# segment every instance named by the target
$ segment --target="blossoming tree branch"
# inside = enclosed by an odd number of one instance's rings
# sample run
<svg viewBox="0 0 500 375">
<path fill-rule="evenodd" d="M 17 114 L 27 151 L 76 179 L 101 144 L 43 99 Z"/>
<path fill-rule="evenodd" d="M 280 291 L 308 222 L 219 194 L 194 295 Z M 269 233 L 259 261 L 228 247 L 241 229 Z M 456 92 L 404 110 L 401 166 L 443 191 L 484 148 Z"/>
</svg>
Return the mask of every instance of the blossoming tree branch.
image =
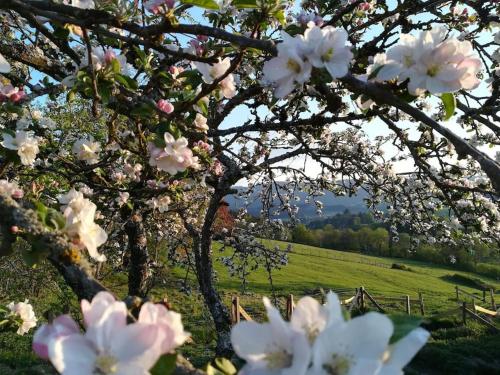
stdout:
<svg viewBox="0 0 500 375">
<path fill-rule="evenodd" d="M 285 322 L 267 300 L 268 323 L 241 323 L 232 330 L 228 310 L 220 297 L 214 275 L 212 244 L 215 220 L 225 196 L 237 193 L 236 184 L 244 180 L 248 191 L 238 193 L 249 200 L 257 194 L 262 201 L 263 228 L 246 223 L 244 210 L 236 217 L 236 225 L 220 234 L 235 253 L 223 261 L 233 273 L 241 271 L 234 260 L 252 257 L 264 262 L 268 271 L 287 263 L 286 256 L 263 250 L 254 236 L 284 225 L 273 218 L 285 212 L 294 221 L 299 191 L 321 212 L 320 197 L 326 190 L 340 196 L 365 192 L 367 206 L 380 219 L 390 224 L 393 241 L 402 227 L 416 234 L 413 240 L 462 246 L 475 243 L 497 243 L 500 239 L 500 166 L 499 159 L 500 33 L 497 1 L 397 0 L 323 0 L 298 2 L 281 0 L 2 0 L 0 46 L 0 187 L 1 237 L 0 256 L 12 256 L 21 240 L 31 247 L 22 256 L 29 265 L 49 260 L 81 301 L 85 332 L 68 316 L 61 316 L 37 328 L 33 349 L 63 374 L 147 374 L 188 339 L 178 314 L 148 300 L 158 268 L 151 249 L 161 247 L 171 258 L 193 272 L 217 333 L 217 354 L 228 357 L 233 351 L 246 362 L 241 374 L 398 374 L 427 340 L 428 333 L 418 328 L 396 338 L 393 322 L 376 312 L 345 321 L 337 297 L 331 293 L 324 307 L 308 297 L 301 300 L 290 322 Z M 27 301 L 0 308 L 4 325 L 23 335 L 38 323 Z M 107 269 L 128 272 L 128 296 L 115 296 L 98 280 Z M 217 371 L 229 374 L 237 372 L 228 361 L 219 361 Z M 183 371 L 197 372 L 186 363 Z"/>
</svg>

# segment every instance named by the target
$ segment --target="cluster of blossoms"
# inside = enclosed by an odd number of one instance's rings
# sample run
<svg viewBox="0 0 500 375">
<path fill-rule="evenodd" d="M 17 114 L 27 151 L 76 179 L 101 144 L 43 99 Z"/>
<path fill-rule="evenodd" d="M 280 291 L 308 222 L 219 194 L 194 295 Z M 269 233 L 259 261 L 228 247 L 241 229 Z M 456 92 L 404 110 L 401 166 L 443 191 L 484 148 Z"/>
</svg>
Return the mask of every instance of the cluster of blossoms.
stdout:
<svg viewBox="0 0 500 375">
<path fill-rule="evenodd" d="M 481 60 L 473 52 L 472 44 L 468 41 L 460 41 L 454 38 L 446 39 L 446 30 L 442 28 L 433 28 L 432 30 L 424 31 L 416 37 L 409 34 L 402 34 L 399 43 L 377 58 L 377 65 L 381 67 L 376 76 L 376 80 L 385 81 L 396 79 L 400 82 L 408 80 L 408 88 L 410 93 L 418 96 L 428 91 L 432 94 L 438 94 L 454 92 L 463 89 L 471 90 L 477 87 L 481 81 L 476 77 L 482 66 Z M 371 67 L 372 71 L 378 67 Z"/>
<path fill-rule="evenodd" d="M 66 220 L 66 225 L 64 229 L 68 236 L 72 239 L 75 244 L 87 249 L 90 256 L 98 261 L 103 261 L 107 258 L 98 252 L 97 248 L 106 242 L 107 238 L 106 232 L 97 224 L 94 221 L 96 213 L 96 205 L 88 199 L 84 198 L 83 194 L 72 188 L 67 194 L 58 197 L 59 201 L 62 205 L 61 209 Z"/>
<path fill-rule="evenodd" d="M 276 87 L 275 96 L 279 98 L 283 98 L 292 92 L 296 83 L 303 84 L 310 80 L 312 67 L 327 69 L 333 79 L 340 78 L 346 75 L 353 55 L 347 42 L 348 36 L 346 30 L 329 26 L 321 28 L 313 22 L 309 22 L 304 34 L 292 37 L 285 32 L 281 33 L 284 41 L 277 46 L 278 56 L 266 62 L 263 67 L 264 81 L 273 83 Z"/>
<path fill-rule="evenodd" d="M 12 197 L 12 198 L 19 199 L 23 197 L 24 193 L 22 189 L 20 188 L 16 182 L 11 182 L 7 180 L 3 179 L 1 180 L 0 181 L 0 194 L 1 194 Z"/>
<path fill-rule="evenodd" d="M 427 341 L 429 334 L 425 329 L 417 328 L 401 339 L 393 344 L 389 344 L 394 329 L 392 321 L 383 314 L 372 312 L 346 321 L 342 314 L 340 302 L 337 296 L 330 292 L 327 297 L 327 303 L 323 306 L 311 297 L 304 297 L 299 301 L 289 323 L 285 322 L 277 309 L 272 306 L 266 297 L 264 300 L 269 322 L 261 324 L 254 322 L 241 322 L 233 328 L 231 337 L 234 349 L 239 356 L 248 362 L 239 373 L 245 375 L 268 374 L 319 375 L 346 374 L 401 374 L 403 368 Z"/>
<path fill-rule="evenodd" d="M 170 133 L 166 132 L 164 135 L 164 140 L 165 146 L 160 148 L 153 143 L 148 143 L 148 148 L 150 155 L 149 164 L 152 166 L 156 166 L 159 170 L 164 171 L 172 175 L 185 171 L 188 168 L 198 169 L 199 167 L 198 157 L 194 156 L 192 151 L 188 146 L 188 140 L 184 137 L 180 137 L 176 140 Z"/>
<path fill-rule="evenodd" d="M 43 116 L 41 111 L 37 110 L 29 111 L 30 110 L 25 110 L 22 116 L 16 120 L 16 130 L 25 130 L 31 127 L 33 128 L 37 126 L 44 129 L 53 129 L 56 127 L 56 123 L 52 119 Z"/>
<path fill-rule="evenodd" d="M 16 303 L 12 302 L 7 305 L 5 310 L 2 308 L 0 308 L 0 316 L 1 318 L 0 327 L 3 325 L 9 325 L 17 328 L 16 333 L 22 336 L 27 333 L 30 329 L 35 327 L 37 323 L 37 319 L 33 310 L 32 305 L 28 303 L 28 299 L 23 302 Z"/>
<path fill-rule="evenodd" d="M 3 133 L 3 140 L 0 144 L 7 149 L 17 151 L 17 153 L 20 158 L 21 163 L 24 165 L 30 166 L 34 164 L 36 157 L 39 152 L 39 139 L 35 136 L 33 132 L 29 131 L 20 130 L 16 130 L 14 137 L 8 133 Z"/>
<path fill-rule="evenodd" d="M 189 336 L 184 330 L 181 320 L 180 314 L 170 311 L 163 305 L 147 302 L 142 306 L 137 321 L 127 324 L 129 316 L 127 308 L 124 302 L 118 301 L 108 292 L 100 292 L 93 298 L 92 303 L 82 299 L 81 307 L 86 333 L 81 333 L 77 323 L 67 315 L 62 315 L 55 319 L 49 324 L 45 324 L 36 331 L 33 341 L 33 349 L 37 355 L 50 361 L 59 373 L 88 375 L 95 374 L 149 374 L 149 370 L 153 367 L 162 354 L 166 354 L 184 343 Z"/>
</svg>

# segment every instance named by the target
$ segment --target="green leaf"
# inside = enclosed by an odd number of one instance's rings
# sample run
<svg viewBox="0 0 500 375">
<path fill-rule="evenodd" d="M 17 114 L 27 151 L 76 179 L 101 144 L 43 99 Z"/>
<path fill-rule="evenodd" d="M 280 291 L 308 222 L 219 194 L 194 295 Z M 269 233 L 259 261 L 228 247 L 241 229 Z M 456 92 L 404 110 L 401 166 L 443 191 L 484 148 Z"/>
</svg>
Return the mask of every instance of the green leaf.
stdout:
<svg viewBox="0 0 500 375">
<path fill-rule="evenodd" d="M 225 374 L 230 375 L 234 375 L 237 373 L 237 369 L 235 367 L 232 363 L 232 362 L 225 358 L 216 358 L 214 361 L 217 368 Z"/>
<path fill-rule="evenodd" d="M 123 86 L 128 89 L 135 90 L 137 87 L 137 82 L 133 79 L 125 75 L 119 74 L 115 74 L 115 80 L 121 84 Z"/>
<path fill-rule="evenodd" d="M 441 95 L 441 100 L 442 100 L 445 111 L 445 120 L 446 120 L 450 119 L 453 115 L 455 111 L 456 107 L 456 100 L 455 96 L 451 93 L 445 93 Z"/>
<path fill-rule="evenodd" d="M 61 212 L 52 208 L 48 208 L 46 217 L 46 221 L 45 224 L 50 227 L 56 230 L 60 230 L 64 228 L 66 224 L 66 221 L 64 217 Z"/>
<path fill-rule="evenodd" d="M 232 5 L 239 9 L 250 8 L 256 8 L 260 7 L 257 4 L 257 0 L 233 0 L 232 3 Z"/>
<path fill-rule="evenodd" d="M 392 320 L 394 327 L 394 331 L 390 341 L 391 344 L 398 341 L 405 336 L 414 329 L 420 326 L 422 319 L 418 317 L 406 315 L 393 315 L 391 314 L 387 316 Z"/>
<path fill-rule="evenodd" d="M 159 360 L 157 361 L 155 365 L 150 371 L 151 375 L 168 375 L 173 374 L 174 371 L 176 366 L 177 355 L 175 354 L 167 354 L 162 356 L 161 356 Z"/>
<path fill-rule="evenodd" d="M 205 9 L 218 10 L 219 10 L 219 7 L 217 3 L 213 0 L 181 0 L 181 3 L 186 4 L 197 6 Z"/>
</svg>

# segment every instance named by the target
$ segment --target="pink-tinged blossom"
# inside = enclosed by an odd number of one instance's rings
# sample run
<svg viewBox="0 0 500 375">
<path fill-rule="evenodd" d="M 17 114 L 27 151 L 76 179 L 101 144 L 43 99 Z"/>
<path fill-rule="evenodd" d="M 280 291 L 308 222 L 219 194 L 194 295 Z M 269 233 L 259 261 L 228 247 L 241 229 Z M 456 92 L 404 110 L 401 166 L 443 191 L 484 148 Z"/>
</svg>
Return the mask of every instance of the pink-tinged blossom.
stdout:
<svg viewBox="0 0 500 375">
<path fill-rule="evenodd" d="M 16 182 L 10 182 L 7 180 L 3 179 L 1 180 L 0 181 L 0 194 L 6 195 L 16 199 L 20 199 L 24 196 L 24 192 L 23 191 L 18 185 Z"/>
<path fill-rule="evenodd" d="M 292 92 L 296 84 L 305 84 L 311 77 L 312 66 L 305 54 L 305 47 L 302 37 L 297 37 L 293 38 L 285 32 L 282 32 L 283 42 L 277 46 L 278 56 L 266 62 L 263 67 L 264 79 L 265 82 L 272 83 L 275 87 L 274 95 L 278 98 L 283 98 Z"/>
<path fill-rule="evenodd" d="M 107 292 L 99 292 L 91 302 L 82 301 L 82 310 L 87 329 L 84 334 L 76 334 L 58 336 L 49 341 L 48 354 L 51 362 L 59 373 L 66 374 L 74 374 L 89 375 L 97 373 L 102 374 L 148 374 L 158 358 L 159 351 L 155 349 L 158 329 L 155 325 L 139 323 L 127 324 L 127 317 L 128 313 L 125 303 L 117 301 Z"/>
<path fill-rule="evenodd" d="M 167 310 L 164 306 L 146 303 L 142 306 L 137 322 L 127 324 L 128 311 L 124 302 L 116 300 L 109 292 L 99 292 L 91 301 L 82 300 L 81 306 L 86 332 L 80 333 L 77 324 L 68 316 L 63 315 L 57 318 L 50 324 L 42 326 L 35 334 L 33 348 L 40 357 L 49 359 L 58 372 L 64 374 L 95 375 L 93 374 L 147 375 L 162 354 L 170 352 L 178 346 L 183 344 L 189 335 L 184 330 L 179 314 Z"/>
<path fill-rule="evenodd" d="M 192 168 L 197 169 L 199 166 L 197 157 L 193 155 L 192 151 L 188 148 L 188 142 L 186 138 L 181 137 L 176 140 L 170 133 L 166 132 L 164 135 L 165 147 L 160 148 L 151 143 L 148 146 L 150 154 L 149 164 L 156 167 L 160 170 L 164 171 L 172 175 L 185 171 L 188 168 Z"/>
<path fill-rule="evenodd" d="M 230 58 L 226 58 L 222 60 L 219 58 L 218 62 L 211 65 L 206 63 L 197 62 L 193 62 L 193 64 L 203 76 L 203 80 L 207 83 L 211 83 L 215 80 L 225 75 L 230 68 L 231 64 Z M 225 98 L 232 98 L 236 94 L 236 90 L 234 78 L 233 74 L 228 74 L 219 84 L 222 93 Z"/>
<path fill-rule="evenodd" d="M 158 329 L 157 343 L 156 347 L 160 350 L 160 354 L 168 353 L 184 343 L 190 335 L 186 331 L 185 333 L 180 314 L 169 310 L 164 306 L 160 304 L 155 304 L 148 302 L 143 305 L 139 314 L 138 322 L 141 323 L 155 325 Z"/>
<path fill-rule="evenodd" d="M 33 165 L 35 161 L 37 155 L 39 151 L 38 138 L 34 136 L 34 132 L 27 131 L 17 130 L 14 137 L 7 133 L 3 133 L 3 140 L 0 144 L 4 147 L 11 150 L 15 150 L 20 158 L 21 164 L 29 166 Z"/>
<path fill-rule="evenodd" d="M 157 103 L 157 108 L 161 111 L 168 114 L 172 113 L 174 111 L 174 107 L 168 100 L 160 99 Z"/>
<path fill-rule="evenodd" d="M 51 323 L 42 325 L 34 334 L 32 346 L 34 352 L 40 357 L 44 359 L 49 359 L 48 347 L 51 340 L 61 336 L 65 336 L 79 333 L 80 331 L 76 322 L 68 315 L 61 315 L 53 320 Z"/>
<path fill-rule="evenodd" d="M 149 0 L 144 3 L 145 9 L 149 11 L 154 14 L 159 14 L 161 10 L 162 7 L 165 6 L 169 9 L 170 9 L 174 8 L 175 4 L 175 0 Z"/>
<path fill-rule="evenodd" d="M 22 88 L 16 87 L 10 84 L 4 85 L 0 82 L 0 101 L 10 100 L 10 101 L 15 103 L 25 98 L 26 94 Z"/>
<path fill-rule="evenodd" d="M 388 50 L 386 58 L 387 62 L 377 74 L 377 79 L 383 81 L 397 79 L 401 82 L 409 79 L 408 88 L 413 95 L 420 95 L 427 91 L 433 94 L 453 92 L 463 89 L 470 90 L 476 88 L 480 82 L 477 77 L 482 65 L 481 61 L 474 53 L 470 41 L 460 41 L 454 38 L 446 39 L 446 31 L 442 28 L 435 28 L 429 31 L 422 31 L 418 37 L 403 33 L 398 44 Z"/>
</svg>

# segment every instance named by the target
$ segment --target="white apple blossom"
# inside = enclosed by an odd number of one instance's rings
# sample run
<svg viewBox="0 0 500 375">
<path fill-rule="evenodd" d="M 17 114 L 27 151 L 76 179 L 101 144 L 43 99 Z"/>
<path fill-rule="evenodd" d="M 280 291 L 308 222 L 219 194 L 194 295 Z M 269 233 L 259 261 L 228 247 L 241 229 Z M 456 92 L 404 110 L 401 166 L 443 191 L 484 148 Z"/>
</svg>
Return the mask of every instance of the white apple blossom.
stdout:
<svg viewBox="0 0 500 375">
<path fill-rule="evenodd" d="M 37 155 L 39 151 L 38 138 L 34 136 L 34 132 L 27 131 L 17 130 L 14 137 L 7 133 L 3 133 L 3 140 L 0 144 L 4 147 L 11 150 L 17 150 L 17 154 L 19 155 L 21 162 L 24 165 L 30 166 L 34 164 Z"/>
<path fill-rule="evenodd" d="M 231 65 L 231 61 L 229 57 L 222 60 L 219 58 L 218 62 L 211 65 L 206 63 L 198 62 L 192 62 L 193 66 L 202 74 L 203 80 L 207 83 L 211 83 L 215 80 L 223 76 L 229 69 Z M 236 93 L 236 89 L 234 81 L 234 77 L 232 73 L 231 73 L 220 82 L 219 83 L 222 93 L 225 98 L 232 98 Z"/>
<path fill-rule="evenodd" d="M 164 196 L 150 198 L 152 199 L 147 202 L 147 203 L 153 210 L 157 210 L 161 213 L 167 212 L 171 201 L 170 197 L 166 195 L 162 195 Z"/>
<path fill-rule="evenodd" d="M 194 156 L 188 146 L 188 142 L 186 138 L 182 137 L 175 139 L 170 133 L 166 132 L 164 135 L 165 147 L 161 148 L 157 147 L 151 142 L 148 146 L 151 155 L 148 163 L 152 166 L 157 166 L 158 169 L 166 172 L 172 175 L 185 171 L 188 168 L 192 168 L 197 169 L 199 166 L 198 161 L 198 157 Z"/>
<path fill-rule="evenodd" d="M 100 144 L 94 140 L 91 136 L 88 138 L 83 138 L 78 140 L 74 143 L 72 147 L 72 151 L 75 156 L 78 160 L 85 161 L 87 165 L 96 164 L 99 160 L 98 153 L 100 152 L 101 148 Z"/>
<path fill-rule="evenodd" d="M 23 302 L 16 303 L 12 302 L 7 305 L 7 308 L 10 310 L 11 314 L 21 319 L 21 322 L 18 329 L 16 333 L 22 336 L 26 333 L 32 328 L 35 327 L 37 323 L 37 319 L 33 310 L 32 306 L 27 299 Z"/>
<path fill-rule="evenodd" d="M 309 366 L 310 356 L 310 349 L 308 341 L 303 332 L 292 329 L 289 323 L 285 322 L 280 315 L 278 310 L 273 307 L 268 299 L 264 297 L 264 304 L 266 308 L 269 322 L 260 324 L 252 321 L 239 323 L 232 329 L 231 338 L 235 352 L 247 362 L 239 373 L 243 375 L 271 375 L 275 374 L 292 375 L 304 375 Z"/>
<path fill-rule="evenodd" d="M 379 373 L 385 375 L 402 375 L 403 371 L 402 370 L 425 344 L 430 336 L 430 333 L 424 329 L 420 328 L 416 328 L 407 335 L 395 343 L 389 346 L 389 348 L 383 356 L 383 365 Z"/>
<path fill-rule="evenodd" d="M 274 95 L 278 98 L 283 98 L 292 92 L 296 83 L 303 84 L 309 80 L 311 75 L 312 67 L 305 54 L 304 42 L 302 38 L 298 37 L 293 38 L 285 32 L 282 32 L 283 42 L 277 45 L 278 52 L 278 56 L 266 62 L 263 67 L 264 79 L 265 82 L 274 83 L 276 89 Z"/>
<path fill-rule="evenodd" d="M 327 304 L 321 305 L 311 297 L 303 297 L 297 304 L 289 323 L 283 321 L 277 310 L 270 305 L 269 300 L 264 299 L 269 319 L 269 323 L 241 322 L 233 328 L 231 339 L 236 353 L 248 362 L 239 373 L 250 375 L 258 374 L 315 375 L 345 374 L 352 375 L 401 374 L 403 368 L 423 346 L 429 337 L 429 333 L 423 329 L 417 328 L 394 344 L 388 345 L 394 329 L 392 321 L 383 314 L 373 312 L 348 320 L 344 320 L 339 299 L 334 293 L 330 292 L 327 296 Z"/>
<path fill-rule="evenodd" d="M 382 365 L 382 359 L 388 345 L 393 332 L 393 326 L 391 320 L 382 314 L 371 312 L 361 316 L 357 317 L 344 323 L 332 326 L 323 331 L 317 338 L 313 346 L 312 363 L 312 368 L 308 371 L 308 375 L 355 374 L 377 374 Z"/>
<path fill-rule="evenodd" d="M 305 47 L 307 52 L 307 58 L 314 67 L 320 68 L 325 67 L 333 78 L 339 78 L 345 76 L 348 72 L 349 65 L 353 55 L 347 42 L 348 38 L 346 30 L 339 28 L 335 28 L 331 26 L 321 27 L 316 26 L 314 22 L 310 22 L 304 34 Z"/>
<path fill-rule="evenodd" d="M 98 261 L 102 261 L 107 260 L 105 256 L 98 253 L 97 248 L 106 242 L 107 238 L 107 234 L 99 225 L 94 222 L 96 211 L 96 205 L 88 199 L 84 198 L 82 193 L 72 189 L 68 193 L 59 197 L 59 201 L 62 205 L 63 216 L 65 217 L 66 221 L 65 231 L 76 243 L 81 245 L 86 248 L 90 256 Z"/>
<path fill-rule="evenodd" d="M 95 5 L 93 0 L 72 0 L 71 5 L 78 8 L 85 9 L 92 9 L 96 6 Z"/>
<path fill-rule="evenodd" d="M 311 344 L 316 338 L 325 328 L 335 324 L 343 320 L 340 303 L 337 296 L 331 292 L 327 294 L 327 303 L 323 305 L 313 298 L 307 296 L 300 299 L 297 304 L 292 315 L 290 322 L 292 328 L 298 331 L 302 331 L 306 336 Z"/>
<path fill-rule="evenodd" d="M 207 119 L 206 117 L 199 113 L 197 113 L 195 118 L 194 121 L 195 128 L 205 133 L 207 132 L 209 128 L 207 124 Z"/>
<path fill-rule="evenodd" d="M 9 73 L 11 69 L 10 65 L 1 53 L 0 56 L 0 73 Z"/>
</svg>

